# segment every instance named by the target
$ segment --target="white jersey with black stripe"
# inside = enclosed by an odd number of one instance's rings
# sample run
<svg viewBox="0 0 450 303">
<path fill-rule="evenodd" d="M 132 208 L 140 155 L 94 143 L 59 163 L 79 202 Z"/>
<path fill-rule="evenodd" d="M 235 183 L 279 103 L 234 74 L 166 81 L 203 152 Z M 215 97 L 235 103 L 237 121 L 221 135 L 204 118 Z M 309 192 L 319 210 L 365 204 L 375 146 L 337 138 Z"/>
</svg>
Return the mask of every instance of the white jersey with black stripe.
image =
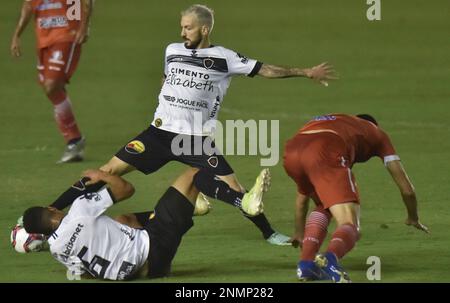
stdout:
<svg viewBox="0 0 450 303">
<path fill-rule="evenodd" d="M 183 43 L 173 43 L 166 48 L 165 57 L 165 80 L 159 96 L 159 104 L 155 113 L 152 125 L 171 132 L 192 135 L 211 135 L 214 131 L 215 125 L 223 98 L 230 84 L 232 75 L 241 75 L 254 76 L 263 64 L 255 60 L 244 57 L 238 53 L 220 46 L 212 46 L 208 48 L 196 49 L 187 49 Z"/>
<path fill-rule="evenodd" d="M 107 187 L 95 193 L 90 193 L 79 197 L 75 200 L 68 213 L 61 222 L 59 227 L 50 237 L 48 241 L 53 257 L 66 266 L 72 276 L 87 272 L 98 278 L 112 280 L 124 280 L 133 276 L 143 265 L 147 260 L 150 246 L 148 233 L 144 230 L 135 229 L 119 223 L 102 213 L 114 203 Z"/>
</svg>

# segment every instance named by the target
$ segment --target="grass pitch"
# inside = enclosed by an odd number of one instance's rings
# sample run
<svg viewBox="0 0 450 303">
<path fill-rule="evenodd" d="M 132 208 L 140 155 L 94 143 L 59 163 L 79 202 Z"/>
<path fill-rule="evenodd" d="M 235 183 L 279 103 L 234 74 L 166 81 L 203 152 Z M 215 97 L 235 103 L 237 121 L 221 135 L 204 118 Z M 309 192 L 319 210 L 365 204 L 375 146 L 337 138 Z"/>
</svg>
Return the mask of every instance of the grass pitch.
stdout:
<svg viewBox="0 0 450 303">
<path fill-rule="evenodd" d="M 217 21 L 211 41 L 267 63 L 307 67 L 326 61 L 333 63 L 342 78 L 325 88 L 304 79 L 271 80 L 238 78 L 233 79 L 219 119 L 251 119 L 280 120 L 280 155 L 284 141 L 312 116 L 329 112 L 372 113 L 390 135 L 417 190 L 421 220 L 431 228 L 431 235 L 426 235 L 403 224 L 406 213 L 398 191 L 379 160 L 375 159 L 354 169 L 362 200 L 362 237 L 357 246 L 342 262 L 355 282 L 366 282 L 367 258 L 373 256 L 381 257 L 381 282 L 450 282 L 450 260 L 448 232 L 449 211 L 450 90 L 450 41 L 448 37 L 450 5 L 448 1 L 382 1 L 381 21 L 367 21 L 365 1 L 271 1 L 252 0 L 248 1 L 202 1 L 215 9 Z M 36 83 L 34 35 L 30 27 L 23 36 L 23 57 L 16 61 L 8 56 L 9 43 L 20 8 L 20 1 L 4 1 L 0 14 L 0 126 L 0 189 L 2 210 L 0 214 L 0 282 L 67 282 L 65 269 L 46 252 L 24 255 L 15 254 L 9 243 L 10 229 L 26 207 L 37 204 L 48 204 L 78 177 L 83 169 L 101 166 L 124 144 L 150 123 L 156 106 L 163 66 L 164 48 L 168 43 L 179 40 L 179 11 L 193 3 L 185 1 L 97 1 L 92 22 L 90 41 L 85 45 L 79 67 L 68 89 L 80 127 L 87 138 L 87 158 L 85 162 L 67 165 L 55 165 L 63 150 L 63 142 L 56 130 L 51 105 Z M 235 209 L 217 201 L 211 214 L 195 219 L 195 225 L 185 238 L 174 261 L 172 277 L 157 281 L 180 282 L 294 282 L 298 250 L 287 247 L 273 247 L 264 242 L 256 228 Z M 135 197 L 108 210 L 110 215 L 151 209 L 172 180 L 183 170 L 183 165 L 174 163 L 149 176 L 134 172 L 127 177 L 138 188 Z M 276 229 L 289 235 L 293 229 L 294 185 L 284 172 L 281 163 L 271 169 L 274 181 L 266 200 L 266 214 Z M 260 169 L 258 157 L 229 155 L 228 159 L 243 185 L 250 187 Z"/>
</svg>

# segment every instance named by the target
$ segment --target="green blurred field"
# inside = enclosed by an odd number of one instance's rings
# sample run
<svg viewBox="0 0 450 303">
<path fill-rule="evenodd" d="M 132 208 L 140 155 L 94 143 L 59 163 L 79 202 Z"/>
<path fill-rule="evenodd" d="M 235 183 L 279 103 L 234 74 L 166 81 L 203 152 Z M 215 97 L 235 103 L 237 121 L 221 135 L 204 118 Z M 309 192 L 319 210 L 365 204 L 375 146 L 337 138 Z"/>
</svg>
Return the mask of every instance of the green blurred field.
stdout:
<svg viewBox="0 0 450 303">
<path fill-rule="evenodd" d="M 449 20 L 450 3 L 446 0 L 432 1 L 382 1 L 382 21 L 367 21 L 365 1 L 337 1 L 289 0 L 283 1 L 252 0 L 248 1 L 202 1 L 216 9 L 216 23 L 212 41 L 267 63 L 308 67 L 327 60 L 339 71 L 341 79 L 325 88 L 303 79 L 274 80 L 234 78 L 222 109 L 220 119 L 280 119 L 280 148 L 298 127 L 314 115 L 332 112 L 372 113 L 390 134 L 418 193 L 421 220 L 430 227 L 432 234 L 426 235 L 403 224 L 406 214 L 398 191 L 378 159 L 355 168 L 362 201 L 362 237 L 357 246 L 342 262 L 355 282 L 366 282 L 367 258 L 372 255 L 381 257 L 382 282 L 450 282 L 449 222 L 450 146 L 450 59 Z M 9 243 L 9 230 L 26 207 L 50 202 L 79 176 L 83 169 L 101 166 L 124 144 L 147 126 L 152 119 L 162 74 L 164 48 L 168 43 L 179 40 L 179 11 L 190 5 L 191 1 L 108 0 L 96 2 L 89 43 L 84 48 L 81 62 L 69 88 L 79 124 L 88 140 L 87 159 L 84 163 L 59 166 L 54 164 L 62 152 L 63 144 L 54 124 L 52 109 L 36 82 L 34 35 L 30 26 L 22 38 L 24 55 L 20 60 L 12 60 L 8 53 L 10 39 L 22 1 L 3 1 L 0 11 L 0 206 L 0 282 L 66 282 L 65 269 L 44 252 L 26 255 L 15 254 Z M 174 262 L 172 277 L 158 281 L 179 282 L 296 282 L 297 250 L 289 247 L 274 247 L 265 243 L 256 228 L 235 209 L 217 200 L 211 215 L 195 219 L 195 226 L 184 239 Z M 174 162 L 149 177 L 136 172 L 127 177 L 136 185 L 137 193 L 133 199 L 111 209 L 109 215 L 151 209 L 164 190 L 184 167 Z M 265 203 L 267 215 L 276 229 L 289 234 L 293 231 L 294 185 L 285 174 L 281 162 L 272 168 L 273 182 Z M 228 160 L 235 169 L 241 183 L 250 187 L 260 168 L 258 157 L 229 156 Z"/>
</svg>

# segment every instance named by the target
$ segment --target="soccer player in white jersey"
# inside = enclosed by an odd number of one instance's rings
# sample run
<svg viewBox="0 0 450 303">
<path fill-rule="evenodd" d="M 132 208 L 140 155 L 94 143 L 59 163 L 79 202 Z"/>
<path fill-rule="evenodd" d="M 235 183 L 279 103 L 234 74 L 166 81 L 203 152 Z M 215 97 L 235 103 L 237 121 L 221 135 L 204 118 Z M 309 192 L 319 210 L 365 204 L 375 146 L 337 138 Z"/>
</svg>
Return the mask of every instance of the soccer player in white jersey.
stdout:
<svg viewBox="0 0 450 303">
<path fill-rule="evenodd" d="M 306 77 L 327 85 L 329 80 L 334 79 L 332 67 L 324 63 L 312 68 L 287 68 L 266 64 L 245 57 L 234 51 L 210 44 L 210 36 L 214 23 L 213 11 L 204 5 L 194 5 L 181 13 L 181 33 L 184 43 L 173 43 L 166 48 L 163 86 L 159 95 L 159 103 L 150 126 L 127 144 L 105 165 L 100 169 L 116 175 L 122 175 L 136 169 L 146 174 L 154 173 L 168 162 L 174 160 L 200 169 L 194 177 L 194 184 L 202 193 L 237 207 L 261 230 L 264 238 L 272 244 L 289 245 L 289 238 L 273 230 L 264 214 L 262 204 L 249 212 L 247 205 L 264 189 L 261 182 L 254 187 L 255 191 L 245 192 L 244 188 L 238 181 L 232 169 L 225 159 L 215 147 L 214 142 L 210 137 L 222 103 L 232 77 L 236 75 L 246 75 L 252 77 L 257 75 L 269 78 Z M 172 147 L 173 139 L 181 139 L 183 149 L 188 145 L 188 153 L 176 154 Z M 59 199 L 53 203 L 55 207 L 64 208 L 64 199 Z M 268 179 L 267 170 L 262 170 L 259 181 Z M 70 189 L 61 196 L 76 195 L 76 190 Z M 198 153 L 197 147 L 206 145 L 211 147 L 209 151 L 203 149 Z"/>
<path fill-rule="evenodd" d="M 169 275 L 172 261 L 181 242 L 182 237 L 193 225 L 192 217 L 194 212 L 194 207 L 198 191 L 191 183 L 196 170 L 191 168 L 180 176 L 176 180 L 163 195 L 157 204 L 154 212 L 147 212 L 151 216 L 141 225 L 134 223 L 135 228 L 119 223 L 124 221 L 125 216 L 120 216 L 115 220 L 103 214 L 113 204 L 131 197 L 134 192 L 134 187 L 121 177 L 112 175 L 99 170 L 88 170 L 84 174 L 93 184 L 101 182 L 107 184 L 96 192 L 82 194 L 73 201 L 69 201 L 72 205 L 67 214 L 53 207 L 31 207 L 24 212 L 23 223 L 27 232 L 47 234 L 50 251 L 54 258 L 66 266 L 72 275 L 112 280 L 126 280 L 139 277 L 157 278 Z"/>
</svg>

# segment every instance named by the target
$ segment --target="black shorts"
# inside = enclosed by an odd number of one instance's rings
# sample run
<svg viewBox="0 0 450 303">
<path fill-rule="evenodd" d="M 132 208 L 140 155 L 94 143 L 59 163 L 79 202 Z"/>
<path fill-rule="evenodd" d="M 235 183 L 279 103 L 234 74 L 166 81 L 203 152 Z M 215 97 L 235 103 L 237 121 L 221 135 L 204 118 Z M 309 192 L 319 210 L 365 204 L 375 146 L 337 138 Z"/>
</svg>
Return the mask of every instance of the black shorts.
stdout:
<svg viewBox="0 0 450 303">
<path fill-rule="evenodd" d="M 215 147 L 214 141 L 210 137 L 204 136 L 195 136 L 178 134 L 159 129 L 153 126 L 150 126 L 118 151 L 115 156 L 134 167 L 145 174 L 149 174 L 156 171 L 170 161 L 177 161 L 201 169 L 206 169 L 214 175 L 223 176 L 234 173 L 232 169 L 225 159 Z M 175 144 L 180 152 L 174 153 L 172 149 L 172 141 L 180 144 Z M 205 151 L 203 146 L 212 147 Z"/>
<path fill-rule="evenodd" d="M 170 271 L 172 261 L 181 242 L 182 237 L 194 224 L 192 218 L 194 210 L 193 204 L 183 195 L 173 187 L 169 187 L 157 204 L 153 214 L 149 217 L 152 212 L 147 212 L 147 220 L 144 215 L 137 219 L 145 223 L 144 228 L 149 233 L 150 243 L 150 249 L 148 258 L 149 266 L 148 278 L 157 278 L 167 276 Z"/>
</svg>

